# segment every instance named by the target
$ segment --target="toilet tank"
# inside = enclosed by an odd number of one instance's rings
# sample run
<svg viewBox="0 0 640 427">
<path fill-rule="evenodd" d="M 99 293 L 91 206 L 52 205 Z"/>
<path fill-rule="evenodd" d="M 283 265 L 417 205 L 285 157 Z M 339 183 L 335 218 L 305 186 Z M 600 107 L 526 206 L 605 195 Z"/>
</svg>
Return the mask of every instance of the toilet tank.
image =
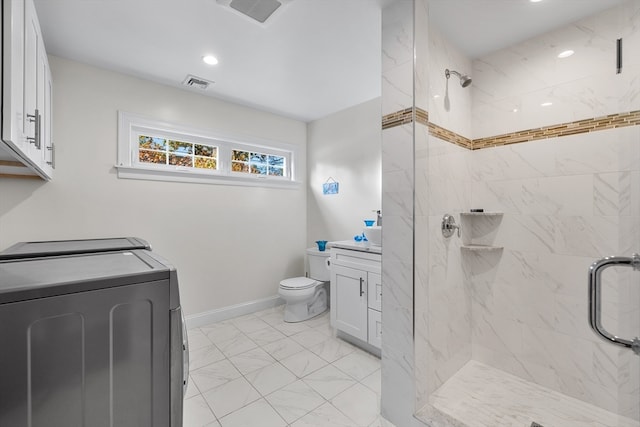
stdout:
<svg viewBox="0 0 640 427">
<path fill-rule="evenodd" d="M 316 248 L 309 248 L 306 250 L 308 259 L 309 269 L 309 277 L 315 280 L 322 281 L 330 281 L 330 270 L 328 264 L 328 260 L 330 257 L 330 251 L 320 251 Z"/>
</svg>

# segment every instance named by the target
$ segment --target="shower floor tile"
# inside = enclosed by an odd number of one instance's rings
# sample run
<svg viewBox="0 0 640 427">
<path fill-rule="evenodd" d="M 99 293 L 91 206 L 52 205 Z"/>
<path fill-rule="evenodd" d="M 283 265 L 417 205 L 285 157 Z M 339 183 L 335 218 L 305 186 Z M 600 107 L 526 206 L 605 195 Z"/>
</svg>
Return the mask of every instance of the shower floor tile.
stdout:
<svg viewBox="0 0 640 427">
<path fill-rule="evenodd" d="M 533 421 L 545 427 L 640 427 L 640 422 L 625 418 L 595 406 L 517 377 L 475 361 L 470 361 L 430 397 L 430 403 L 416 414 L 422 420 L 438 418 L 445 425 L 456 427 L 512 427 L 516 426 L 529 427 Z"/>
</svg>

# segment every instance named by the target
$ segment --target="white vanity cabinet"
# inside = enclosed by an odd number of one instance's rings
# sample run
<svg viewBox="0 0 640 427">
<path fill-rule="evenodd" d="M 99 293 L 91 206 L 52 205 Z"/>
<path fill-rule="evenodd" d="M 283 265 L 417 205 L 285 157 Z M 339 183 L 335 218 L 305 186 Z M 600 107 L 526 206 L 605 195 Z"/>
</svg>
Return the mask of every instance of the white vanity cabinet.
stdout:
<svg viewBox="0 0 640 427">
<path fill-rule="evenodd" d="M 369 251 L 348 249 L 333 246 L 331 250 L 330 317 L 332 326 L 363 343 L 369 344 L 379 350 L 381 346 L 381 305 L 382 291 L 381 268 L 381 254 Z"/>
<path fill-rule="evenodd" d="M 11 175 L 37 175 L 46 180 L 52 179 L 54 163 L 54 149 L 52 139 L 52 80 L 46 52 L 33 0 L 5 0 L 2 4 L 2 87 L 2 150 L 0 150 L 0 174 Z"/>
</svg>

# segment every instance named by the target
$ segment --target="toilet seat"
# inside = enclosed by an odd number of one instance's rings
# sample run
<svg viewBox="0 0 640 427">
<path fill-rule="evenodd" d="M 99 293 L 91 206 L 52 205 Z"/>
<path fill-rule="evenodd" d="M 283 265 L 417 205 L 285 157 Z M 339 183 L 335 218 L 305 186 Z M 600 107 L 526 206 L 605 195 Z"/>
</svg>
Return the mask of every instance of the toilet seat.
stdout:
<svg viewBox="0 0 640 427">
<path fill-rule="evenodd" d="M 296 278 L 291 278 L 280 281 L 280 286 L 282 289 L 301 290 L 308 289 L 316 286 L 319 282 L 313 279 L 305 277 L 294 277 Z"/>
</svg>

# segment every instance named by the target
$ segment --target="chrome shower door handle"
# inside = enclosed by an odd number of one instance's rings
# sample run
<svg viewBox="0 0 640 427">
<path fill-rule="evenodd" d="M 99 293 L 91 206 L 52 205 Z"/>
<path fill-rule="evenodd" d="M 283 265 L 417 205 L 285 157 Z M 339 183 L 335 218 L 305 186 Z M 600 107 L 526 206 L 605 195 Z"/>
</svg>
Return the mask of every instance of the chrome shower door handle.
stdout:
<svg viewBox="0 0 640 427">
<path fill-rule="evenodd" d="M 619 346 L 631 349 L 636 354 L 640 356 L 640 339 L 637 337 L 633 339 L 625 339 L 610 333 L 602 327 L 601 316 L 601 311 L 602 307 L 601 300 L 601 289 L 602 283 L 601 276 L 603 271 L 609 267 L 620 266 L 630 267 L 634 270 L 640 271 L 640 255 L 636 253 L 629 257 L 605 257 L 593 263 L 589 269 L 589 322 L 591 327 L 598 336 L 607 341 Z"/>
</svg>

